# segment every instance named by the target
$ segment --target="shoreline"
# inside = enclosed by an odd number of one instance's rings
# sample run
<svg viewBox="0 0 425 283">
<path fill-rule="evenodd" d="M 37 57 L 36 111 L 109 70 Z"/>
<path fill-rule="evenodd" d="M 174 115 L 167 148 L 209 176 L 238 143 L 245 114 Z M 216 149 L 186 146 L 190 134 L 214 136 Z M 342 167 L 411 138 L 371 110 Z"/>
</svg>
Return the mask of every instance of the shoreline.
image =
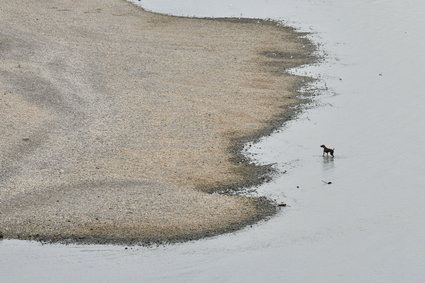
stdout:
<svg viewBox="0 0 425 283">
<path fill-rule="evenodd" d="M 135 152 L 136 143 L 130 144 L 125 140 L 113 135 L 102 135 L 102 131 L 97 131 L 98 127 L 103 127 L 102 123 L 108 124 L 104 131 L 110 130 L 111 123 L 115 124 L 118 118 L 123 120 L 134 116 L 135 120 L 125 120 L 121 127 L 128 127 L 128 123 L 138 122 L 139 113 L 134 111 L 122 116 L 116 111 L 121 111 L 120 107 L 114 108 L 114 100 L 104 101 L 103 91 L 113 94 L 124 85 L 119 84 L 116 86 L 111 84 L 105 71 L 116 71 L 109 66 L 96 65 L 94 69 L 85 67 L 81 69 L 93 72 L 92 78 L 98 79 L 95 86 L 87 82 L 84 78 L 77 78 L 78 84 L 74 85 L 75 79 L 72 75 L 84 61 L 59 62 L 57 66 L 52 61 L 41 63 L 22 60 L 22 55 L 16 56 L 12 59 L 8 58 L 9 62 L 20 62 L 18 66 L 30 69 L 28 79 L 33 78 L 34 69 L 41 69 L 47 72 L 51 72 L 50 67 L 57 67 L 57 71 L 62 72 L 59 77 L 48 75 L 49 83 L 55 83 L 64 76 L 70 78 L 69 85 L 57 84 L 52 92 L 56 94 L 57 89 L 62 88 L 63 94 L 69 94 L 73 88 L 82 86 L 80 90 L 85 90 L 94 101 L 104 103 L 99 107 L 106 112 L 111 113 L 111 119 L 105 122 L 101 114 L 97 112 L 96 106 L 92 108 L 86 107 L 84 103 L 77 100 L 84 100 L 88 96 L 80 97 L 75 101 L 71 100 L 62 104 L 54 99 L 45 102 L 41 97 L 37 102 L 29 99 L 14 101 L 18 106 L 32 109 L 42 121 L 33 128 L 39 126 L 42 133 L 47 121 L 52 127 L 63 128 L 64 132 L 57 135 L 50 136 L 48 141 L 40 139 L 29 149 L 27 158 L 34 161 L 35 167 L 24 168 L 21 172 L 14 170 L 3 170 L 2 176 L 10 175 L 10 178 L 2 178 L 1 187 L 7 189 L 8 193 L 0 195 L 0 203 L 7 203 L 0 209 L 0 213 L 5 216 L 6 220 L 0 221 L 0 232 L 7 238 L 37 240 L 51 242 L 104 244 L 108 243 L 129 244 L 143 244 L 179 242 L 203 238 L 237 230 L 271 216 L 277 211 L 277 207 L 269 200 L 258 198 L 234 197 L 207 193 L 238 190 L 245 187 L 253 187 L 270 180 L 273 169 L 269 166 L 252 165 L 242 153 L 243 143 L 257 140 L 262 137 L 270 134 L 284 123 L 295 116 L 296 109 L 288 110 L 292 106 L 302 104 L 306 102 L 299 99 L 297 90 L 311 79 L 280 73 L 283 69 L 291 68 L 313 62 L 318 59 L 312 56 L 314 47 L 312 43 L 291 28 L 276 26 L 275 22 L 253 19 L 200 19 L 165 16 L 144 11 L 143 9 L 125 1 L 128 5 L 112 3 L 122 10 L 124 17 L 144 17 L 145 23 L 151 24 L 150 28 L 156 28 L 159 23 L 172 31 L 173 27 L 168 26 L 168 21 L 187 21 L 181 26 L 199 27 L 198 34 L 202 34 L 204 29 L 213 32 L 223 22 L 226 28 L 230 28 L 248 33 L 255 27 L 260 28 L 266 25 L 272 26 L 271 34 L 285 33 L 286 43 L 304 45 L 304 50 L 299 50 L 295 53 L 287 52 L 272 48 L 268 50 L 263 47 L 262 54 L 251 54 L 255 60 L 259 55 L 263 65 L 255 61 L 252 66 L 257 66 L 258 71 L 279 78 L 284 76 L 290 81 L 285 83 L 287 100 L 279 106 L 280 111 L 276 111 L 271 117 L 260 125 L 252 128 L 251 132 L 240 135 L 240 132 L 224 129 L 226 136 L 217 137 L 222 141 L 222 150 L 227 152 L 225 156 L 229 156 L 229 162 L 232 166 L 223 167 L 221 175 L 212 181 L 207 177 L 200 175 L 201 181 L 192 176 L 192 170 L 204 162 L 198 160 L 199 156 L 205 156 L 205 149 L 197 149 L 201 145 L 195 141 L 191 148 L 187 149 L 186 142 L 174 141 L 167 140 L 162 143 L 172 143 L 171 147 L 172 151 L 178 146 L 182 148 L 182 155 L 183 159 L 179 159 L 177 164 L 184 164 L 177 168 L 187 168 L 189 174 L 177 174 L 164 182 L 164 170 L 162 166 L 167 165 L 170 160 L 174 160 L 172 153 L 170 158 L 161 148 L 157 149 L 152 143 L 147 144 L 152 151 L 143 154 L 140 148 Z M 61 134 L 68 134 L 75 126 L 77 130 L 77 138 L 81 137 L 97 136 L 94 142 L 100 143 L 99 148 L 92 149 L 96 154 L 104 152 L 109 154 L 109 150 L 115 150 L 116 145 L 112 144 L 107 148 L 103 148 L 103 143 L 107 143 L 109 138 L 126 149 L 119 154 L 128 154 L 127 158 L 135 158 L 135 163 L 127 164 L 125 160 L 121 162 L 122 157 L 118 155 L 117 159 L 109 160 L 104 154 L 94 155 L 98 161 L 100 155 L 104 160 L 103 164 L 91 164 L 86 168 L 75 168 L 85 163 L 93 163 L 92 159 L 84 159 L 81 155 L 84 151 L 75 157 L 69 152 L 69 157 L 64 155 L 64 161 L 68 162 L 76 158 L 77 162 L 60 171 L 59 177 L 51 175 L 54 165 L 46 164 L 46 178 L 36 179 L 31 178 L 37 175 L 36 170 L 40 162 L 49 163 L 42 151 L 36 152 L 44 146 L 50 151 L 49 142 L 56 139 L 66 143 L 70 146 L 75 146 L 78 151 L 81 145 L 79 140 L 66 142 L 75 139 L 73 135 L 64 140 Z M 141 155 L 142 161 L 149 157 L 145 156 L 153 152 L 163 153 L 151 161 L 155 165 L 159 157 L 165 157 L 164 163 L 159 165 L 157 171 L 140 174 L 136 165 Z M 186 109 L 190 106 L 187 102 L 193 106 L 205 103 L 205 97 L 197 98 L 197 96 L 183 96 L 183 100 L 179 97 L 173 103 Z M 255 83 L 246 87 L 248 94 L 259 92 L 266 96 L 275 89 L 269 90 L 268 81 L 253 82 Z M 64 121 L 56 117 L 68 112 L 70 116 L 81 117 L 81 125 L 67 124 L 63 126 Z M 199 81 L 196 78 L 192 81 L 183 82 L 181 90 L 186 90 L 186 84 L 193 88 L 197 88 L 211 96 L 208 86 L 203 89 L 198 85 Z M 25 145 L 10 151 L 2 161 L 21 164 L 21 157 L 16 161 L 13 152 L 20 152 Z M 12 86 L 8 91 L 22 97 L 26 95 L 19 92 L 19 86 L 11 74 L 7 83 Z M 100 36 L 88 30 L 76 33 L 75 38 L 80 39 L 86 36 L 89 43 L 96 42 L 96 38 L 89 35 Z M 176 227 L 173 221 L 167 222 L 169 226 L 159 227 L 151 227 L 160 220 L 166 221 L 180 213 L 183 208 L 187 210 L 175 219 L 175 223 L 182 226 Z M 100 57 L 116 48 L 112 46 L 104 52 L 102 48 L 96 50 L 88 49 L 83 51 L 90 55 L 99 54 Z M 108 209 L 115 211 L 109 215 L 107 210 L 97 210 L 93 207 L 86 207 L 86 205 L 94 206 L 106 203 L 110 204 Z M 64 38 L 60 35 L 53 35 L 49 39 L 65 45 L 69 43 L 67 38 Z M 109 61 L 115 64 L 117 68 L 121 67 L 124 72 L 132 61 L 124 62 Z M 155 70 L 147 68 L 141 75 L 148 79 L 147 84 L 151 83 L 150 79 L 156 75 L 147 73 Z M 158 83 L 151 89 L 145 88 L 155 94 L 155 87 L 161 91 L 164 83 L 163 79 L 158 79 Z M 78 116 L 75 112 L 75 106 L 81 106 L 82 103 L 87 113 Z M 159 121 L 158 128 L 165 123 L 162 115 L 166 112 L 159 112 L 162 114 L 152 118 L 153 121 Z M 64 52 L 63 47 L 54 45 L 51 50 L 43 51 L 50 55 L 52 50 L 59 53 Z M 145 218 L 142 204 L 149 206 L 152 202 L 156 204 L 146 211 L 152 214 Z M 210 52 L 214 53 L 214 49 L 220 46 L 210 47 L 206 41 L 206 45 L 196 49 L 195 54 L 206 48 L 211 48 Z M 150 36 L 156 37 L 160 31 L 152 32 L 147 32 L 142 36 L 148 40 Z M 186 35 L 192 44 L 198 37 L 190 32 Z M 215 137 L 205 132 L 199 140 L 208 140 Z M 97 122 L 93 126 L 87 127 L 86 116 Z M 138 102 L 131 96 L 121 96 L 119 101 L 127 99 L 131 102 Z M 5 117 L 20 126 L 22 121 L 13 120 L 7 111 Z M 138 93 L 138 88 L 136 83 L 132 88 L 128 87 L 126 91 Z M 216 100 L 221 105 L 235 100 L 230 95 L 230 100 Z M 149 195 L 148 199 L 144 196 L 152 192 L 152 187 L 158 193 L 157 197 Z M 93 196 L 103 190 L 104 196 L 113 191 L 110 197 Z M 159 96 L 158 99 L 169 102 L 168 100 L 175 96 Z M 200 131 L 195 128 L 186 132 L 197 136 Z M 133 128 L 121 133 L 128 135 L 131 141 Z M 177 198 L 184 198 L 177 208 L 173 201 Z M 180 133 L 181 129 L 171 129 L 167 127 L 163 129 L 171 132 Z M 139 20 L 129 22 L 129 27 L 137 24 L 143 27 Z M 157 52 L 154 46 L 144 50 L 153 54 Z M 207 104 L 206 110 L 208 115 L 215 104 Z M 108 30 L 109 35 L 114 35 L 119 26 Z M 170 202 L 164 209 L 161 202 L 155 203 L 160 197 L 163 202 Z M 6 66 L 6 72 L 10 73 L 17 72 L 14 68 Z M 176 38 L 166 39 L 165 43 L 173 45 Z M 180 73 L 160 73 L 171 78 Z M 76 177 L 80 177 L 83 185 L 79 185 L 73 181 Z M 30 208 L 25 207 L 23 214 L 19 207 L 26 202 Z M 31 181 L 29 185 L 30 190 L 22 188 L 22 184 L 27 183 Z M 187 49 L 193 48 L 183 41 L 182 48 Z M 62 73 L 63 66 L 70 68 L 71 72 Z M 83 56 L 86 54 L 76 52 L 71 49 L 71 54 Z M 178 121 L 184 131 L 186 131 L 187 125 Z M 148 225 L 140 228 L 140 222 L 147 221 Z M 205 124 L 213 131 L 214 123 Z M 22 132 L 18 132 L 13 138 L 22 137 Z M 147 57 L 144 62 L 149 65 L 151 57 Z M 250 63 L 252 62 L 242 57 L 241 62 Z M 145 134 L 151 130 L 147 125 L 143 133 Z M 213 27 L 205 27 L 206 21 L 210 22 Z M 251 74 L 243 70 L 241 77 Z M 186 77 L 176 78 L 179 84 Z M 221 86 L 209 85 L 219 91 Z M 242 25 L 257 25 L 242 29 Z M 40 215 L 34 215 L 33 211 L 42 211 Z M 133 219 L 126 213 L 137 214 Z M 77 215 L 75 223 L 69 218 Z M 202 65 L 193 65 L 205 71 L 209 69 L 202 69 Z M 117 188 L 123 189 L 125 192 L 115 192 Z M 138 169 L 149 170 L 149 165 Z M 30 137 L 30 141 L 39 137 L 35 135 Z M 156 106 L 157 99 L 153 99 L 152 105 Z M 102 22 L 98 25 L 101 29 L 105 27 Z M 174 122 L 175 116 L 171 116 L 169 121 Z M 187 220 L 188 216 L 192 216 L 197 219 Z M 128 166 L 127 171 L 123 171 L 122 166 Z M 138 202 L 128 196 L 138 197 Z M 99 88 L 99 81 L 106 85 Z M 64 165 L 63 161 L 59 161 L 55 164 Z M 54 198 L 58 204 L 51 205 Z M 245 51 L 236 49 L 236 54 Z M 220 31 L 214 36 L 221 37 Z M 86 5 L 96 4 L 96 0 Z M 100 39 L 99 43 L 105 43 L 104 39 Z M 243 107 L 237 111 L 247 111 Z M 296 60 L 289 60 L 288 55 L 292 57 Z M 238 68 L 245 68 L 244 65 L 238 65 Z M 186 207 L 191 204 L 195 209 Z M 93 13 L 102 13 L 95 9 Z M 125 40 L 134 40 L 125 36 Z M 193 117 L 205 117 L 201 114 Z M 135 141 L 141 136 L 135 135 Z M 169 52 L 173 49 L 167 49 L 163 51 Z M 133 78 L 130 76 L 124 77 L 124 79 Z M 148 112 L 151 108 L 142 109 Z M 86 169 L 93 172 L 82 172 Z M 266 45 L 274 45 L 266 41 Z M 106 173 L 98 173 L 103 169 Z M 218 163 L 225 162 L 222 158 Z M 200 63 L 210 62 L 201 60 Z M 218 53 L 219 57 L 225 53 Z M 85 154 L 92 154 L 91 150 Z M 158 68 L 157 72 L 164 71 Z M 241 84 L 238 80 L 235 85 Z M 165 90 L 164 94 L 171 93 Z M 215 175 L 214 168 L 211 174 Z M 262 86 L 257 90 L 258 84 Z M 50 25 L 43 26 L 47 29 Z M 117 41 L 117 46 L 122 46 Z M 160 61 L 165 64 L 170 62 Z M 216 82 L 220 81 L 219 75 Z M 68 100 L 68 95 L 63 97 Z M 197 155 L 196 160 L 192 155 Z M 97 203 L 96 198 L 101 198 Z M 56 11 L 62 10 L 56 7 Z M 184 61 L 178 61 L 180 65 Z M 278 82 L 278 88 L 282 82 Z M 57 141 L 53 145 L 59 145 Z M 160 56 L 155 59 L 161 60 Z M 193 154 L 192 148 L 196 149 Z M 177 51 L 176 55 L 181 56 Z M 97 221 L 102 222 L 101 226 Z M 123 39 L 118 35 L 118 39 Z M 293 86 L 288 88 L 288 84 Z M 62 150 L 62 146 L 57 147 Z M 190 153 L 185 152 L 190 149 Z M 215 154 L 212 150 L 210 154 Z M 215 206 L 213 210 L 210 206 Z M 47 108 L 46 103 L 50 104 Z M 210 148 L 218 147 L 215 145 Z M 117 58 L 122 60 L 121 56 Z M 137 123 L 132 125 L 136 127 Z M 132 219 L 128 221 L 127 217 Z M 79 128 L 83 127 L 84 131 Z M 152 42 L 156 42 L 154 38 Z M 86 75 L 82 73 L 82 77 Z M 126 104 L 127 108 L 130 104 Z"/>
</svg>

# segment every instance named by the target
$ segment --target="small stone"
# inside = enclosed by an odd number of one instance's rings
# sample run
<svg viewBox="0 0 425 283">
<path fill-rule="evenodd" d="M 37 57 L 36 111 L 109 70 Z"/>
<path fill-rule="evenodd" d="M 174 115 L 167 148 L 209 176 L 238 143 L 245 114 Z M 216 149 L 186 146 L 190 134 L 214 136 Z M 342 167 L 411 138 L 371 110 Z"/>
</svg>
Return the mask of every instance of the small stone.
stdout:
<svg viewBox="0 0 425 283">
<path fill-rule="evenodd" d="M 285 207 L 288 205 L 285 203 L 281 203 L 277 205 L 280 207 Z"/>
<path fill-rule="evenodd" d="M 26 137 L 27 138 L 22 138 L 23 141 L 29 141 L 30 139 Z"/>
</svg>

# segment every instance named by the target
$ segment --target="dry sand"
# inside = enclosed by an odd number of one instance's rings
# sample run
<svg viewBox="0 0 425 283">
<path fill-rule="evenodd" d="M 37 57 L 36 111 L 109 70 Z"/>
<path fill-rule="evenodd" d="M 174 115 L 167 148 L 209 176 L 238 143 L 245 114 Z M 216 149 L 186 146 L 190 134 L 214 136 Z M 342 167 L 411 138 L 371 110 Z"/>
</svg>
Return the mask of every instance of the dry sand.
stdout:
<svg viewBox="0 0 425 283">
<path fill-rule="evenodd" d="M 254 20 L 215 20 L 179 18 L 150 13 L 122 0 L 75 0 L 29 1 L 1 1 L 0 12 L 0 173 L 0 234 L 7 238 L 33 239 L 51 241 L 74 241 L 96 243 L 141 243 L 188 240 L 233 230 L 275 213 L 275 206 L 267 200 L 210 193 L 218 190 L 262 183 L 269 168 L 248 164 L 239 153 L 242 142 L 268 133 L 291 114 L 287 106 L 298 102 L 295 90 L 307 79 L 284 74 L 282 69 L 312 62 L 312 46 L 307 40 L 289 28 L 279 27 L 272 23 Z"/>
</svg>

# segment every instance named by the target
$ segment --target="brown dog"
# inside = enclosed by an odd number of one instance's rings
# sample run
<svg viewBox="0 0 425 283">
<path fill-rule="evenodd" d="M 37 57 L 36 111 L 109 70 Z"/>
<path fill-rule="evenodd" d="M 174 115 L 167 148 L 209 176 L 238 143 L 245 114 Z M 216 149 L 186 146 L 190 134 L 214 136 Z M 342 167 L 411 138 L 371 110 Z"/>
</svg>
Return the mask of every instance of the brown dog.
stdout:
<svg viewBox="0 0 425 283">
<path fill-rule="evenodd" d="M 334 156 L 334 149 L 328 148 L 324 145 L 319 146 L 322 148 L 323 148 L 323 152 L 322 156 L 324 156 L 325 152 L 328 156 L 329 154 L 330 153 L 333 158 Z"/>
</svg>

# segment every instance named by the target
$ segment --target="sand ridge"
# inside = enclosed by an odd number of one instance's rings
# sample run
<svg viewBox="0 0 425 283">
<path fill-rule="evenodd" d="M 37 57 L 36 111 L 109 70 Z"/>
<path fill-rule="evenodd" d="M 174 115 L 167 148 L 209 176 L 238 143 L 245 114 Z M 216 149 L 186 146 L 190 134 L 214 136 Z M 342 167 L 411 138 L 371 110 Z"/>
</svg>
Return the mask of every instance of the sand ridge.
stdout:
<svg viewBox="0 0 425 283">
<path fill-rule="evenodd" d="M 187 240 L 229 231 L 259 220 L 275 212 L 274 206 L 266 200 L 206 193 L 223 188 L 260 183 L 267 169 L 244 162 L 238 155 L 242 142 L 267 133 L 289 113 L 287 106 L 298 102 L 295 90 L 307 79 L 280 72 L 285 68 L 313 62 L 311 43 L 291 29 L 258 20 L 204 19 L 191 19 L 152 14 L 124 1 L 110 0 L 94 0 L 86 1 L 54 0 L 50 1 L 7 1 L 0 10 L 0 110 L 2 137 L 0 141 L 0 232 L 9 238 L 89 242 L 142 243 Z"/>
</svg>

